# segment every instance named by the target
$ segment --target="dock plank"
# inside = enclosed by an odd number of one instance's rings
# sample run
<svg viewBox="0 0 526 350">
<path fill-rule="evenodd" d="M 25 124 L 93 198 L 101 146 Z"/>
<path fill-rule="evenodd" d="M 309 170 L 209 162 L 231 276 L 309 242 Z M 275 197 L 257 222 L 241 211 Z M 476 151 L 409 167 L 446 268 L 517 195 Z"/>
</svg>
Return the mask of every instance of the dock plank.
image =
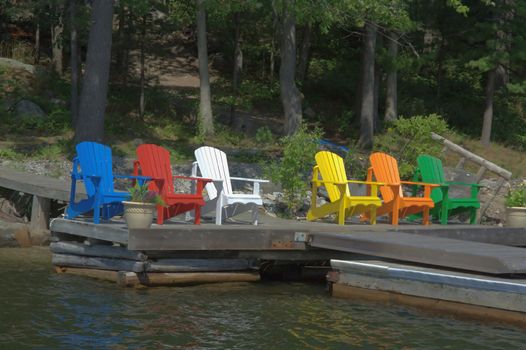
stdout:
<svg viewBox="0 0 526 350">
<path fill-rule="evenodd" d="M 0 167 L 0 187 L 6 188 L 38 196 L 43 198 L 47 198 L 62 201 L 69 201 L 70 187 L 70 180 L 66 181 L 46 176 L 17 171 L 6 167 Z M 77 194 L 80 199 L 86 198 L 86 194 L 84 190 L 83 186 L 78 186 Z"/>
<path fill-rule="evenodd" d="M 347 234 L 325 233 L 315 233 L 311 235 L 310 245 L 315 247 L 350 252 L 410 262 L 420 263 L 450 268 L 494 274 L 526 274 L 526 249 L 506 246 L 436 237 L 418 235 L 399 232 L 354 232 Z"/>
</svg>

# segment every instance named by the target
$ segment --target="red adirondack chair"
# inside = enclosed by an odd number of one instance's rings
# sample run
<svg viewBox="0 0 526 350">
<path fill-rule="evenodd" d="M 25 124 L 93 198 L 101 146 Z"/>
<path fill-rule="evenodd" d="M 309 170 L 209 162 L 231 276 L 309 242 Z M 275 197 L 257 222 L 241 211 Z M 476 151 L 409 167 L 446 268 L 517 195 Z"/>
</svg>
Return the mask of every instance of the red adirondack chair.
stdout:
<svg viewBox="0 0 526 350">
<path fill-rule="evenodd" d="M 201 208 L 205 203 L 202 194 L 204 186 L 213 180 L 208 179 L 183 176 L 173 176 L 171 168 L 169 151 L 162 147 L 152 144 L 142 144 L 136 150 L 138 159 L 134 163 L 134 174 L 138 176 L 139 172 L 144 176 L 152 177 L 149 186 L 150 190 L 158 192 L 167 206 L 157 206 L 157 224 L 163 224 L 164 220 L 195 209 L 194 224 L 200 224 L 200 214 Z M 195 193 L 176 193 L 174 187 L 173 179 L 184 179 L 192 181 L 196 181 L 196 189 Z"/>
</svg>

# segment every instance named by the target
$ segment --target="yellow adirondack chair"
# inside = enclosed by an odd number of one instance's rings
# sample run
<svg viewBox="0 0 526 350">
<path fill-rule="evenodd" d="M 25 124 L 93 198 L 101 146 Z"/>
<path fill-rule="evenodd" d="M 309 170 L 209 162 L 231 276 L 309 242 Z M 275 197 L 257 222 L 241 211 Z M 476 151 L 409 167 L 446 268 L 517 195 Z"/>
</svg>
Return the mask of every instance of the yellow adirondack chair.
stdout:
<svg viewBox="0 0 526 350">
<path fill-rule="evenodd" d="M 309 221 L 322 218 L 333 213 L 337 214 L 337 221 L 339 225 L 343 225 L 346 217 L 367 212 L 367 216 L 372 224 L 376 224 L 376 209 L 383 204 L 377 194 L 379 189 L 377 188 L 383 184 L 377 182 L 357 181 L 347 179 L 343 159 L 339 156 L 331 152 L 326 151 L 322 151 L 317 153 L 315 157 L 317 165 L 313 169 L 311 207 L 308 212 L 307 217 Z M 364 196 L 352 196 L 349 189 L 348 183 L 364 184 L 371 187 L 370 195 Z M 325 187 L 329 196 L 330 202 L 317 207 L 317 189 L 322 186 Z"/>
</svg>

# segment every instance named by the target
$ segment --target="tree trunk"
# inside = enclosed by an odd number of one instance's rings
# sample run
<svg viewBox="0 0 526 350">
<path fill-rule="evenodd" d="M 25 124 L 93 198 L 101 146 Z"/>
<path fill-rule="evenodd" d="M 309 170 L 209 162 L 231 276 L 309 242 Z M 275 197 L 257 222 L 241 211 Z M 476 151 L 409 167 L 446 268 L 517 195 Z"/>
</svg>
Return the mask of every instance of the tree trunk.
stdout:
<svg viewBox="0 0 526 350">
<path fill-rule="evenodd" d="M 212 112 L 208 62 L 207 42 L 206 19 L 205 0 L 197 0 L 197 30 L 198 38 L 197 42 L 198 48 L 199 72 L 200 82 L 200 100 L 199 113 L 201 132 L 205 135 L 214 135 L 214 129 Z"/>
<path fill-rule="evenodd" d="M 483 117 L 483 123 L 481 139 L 480 140 L 483 145 L 487 147 L 490 145 L 492 125 L 493 115 L 493 103 L 495 88 L 496 72 L 496 68 L 489 71 L 487 77 L 485 92 L 486 96 L 485 103 L 485 107 Z"/>
<path fill-rule="evenodd" d="M 312 24 L 308 23 L 303 29 L 303 33 L 302 44 L 300 49 L 298 69 L 298 75 L 297 80 L 303 82 L 305 79 L 307 74 L 310 56 L 311 41 L 312 33 Z"/>
<path fill-rule="evenodd" d="M 77 32 L 77 26 L 76 19 L 77 13 L 76 4 L 77 0 L 70 0 L 70 55 L 71 77 L 71 101 L 72 123 L 74 127 L 78 121 L 79 97 L 78 91 L 79 89 L 79 50 Z"/>
<path fill-rule="evenodd" d="M 295 0 L 283 1 L 282 33 L 280 76 L 280 87 L 281 97 L 285 118 L 285 124 L 284 133 L 287 135 L 292 135 L 298 130 L 301 125 L 302 119 L 302 106 L 301 95 L 295 84 L 296 58 L 296 46 L 295 17 L 294 12 Z"/>
<path fill-rule="evenodd" d="M 130 63 L 129 44 L 132 40 L 131 35 L 133 31 L 133 14 L 130 8 L 126 17 L 126 29 L 124 35 L 124 41 L 125 43 L 123 49 L 123 64 L 122 62 L 123 70 L 122 72 L 123 76 L 123 85 L 127 87 L 128 79 L 128 75 Z"/>
<path fill-rule="evenodd" d="M 386 99 L 385 116 L 384 114 L 385 121 L 393 121 L 397 119 L 397 73 L 396 62 L 398 51 L 398 36 L 391 32 L 388 38 L 388 52 L 391 63 L 391 67 L 387 73 L 387 80 Z"/>
<path fill-rule="evenodd" d="M 375 134 L 380 128 L 379 109 L 379 95 L 381 80 L 381 74 L 380 69 L 378 64 L 375 64 L 374 77 L 374 83 L 373 106 L 373 130 Z"/>
<path fill-rule="evenodd" d="M 61 75 L 63 71 L 62 43 L 63 23 L 63 7 L 58 5 L 58 18 L 56 23 L 54 23 L 51 27 L 52 51 L 52 64 L 55 72 Z"/>
<path fill-rule="evenodd" d="M 279 21 L 278 11 L 276 7 L 276 1 L 272 0 L 272 17 L 273 21 L 272 28 L 272 34 L 270 50 L 269 74 L 269 81 L 273 83 L 274 77 L 275 68 L 276 54 L 276 38 L 280 36 L 278 34 L 279 30 L 278 19 Z"/>
<path fill-rule="evenodd" d="M 35 52 L 34 63 L 37 64 L 39 63 L 40 59 L 40 22 L 37 22 L 36 26 L 35 35 Z"/>
<path fill-rule="evenodd" d="M 243 65 L 243 54 L 241 44 L 242 44 L 241 31 L 241 13 L 237 11 L 234 15 L 235 28 L 235 32 L 234 63 L 233 71 L 232 88 L 232 92 L 234 101 L 237 99 Z M 232 125 L 234 121 L 235 117 L 235 103 L 232 103 L 230 110 L 230 119 L 229 124 Z"/>
<path fill-rule="evenodd" d="M 86 68 L 82 86 L 80 101 L 79 117 L 77 122 L 75 136 L 75 142 L 88 141 L 93 141 L 102 142 L 104 135 L 104 119 L 107 100 L 107 96 L 111 56 L 112 32 L 113 6 L 113 2 L 106 0 L 93 0 L 92 6 L 91 23 L 89 34 L 86 61 Z"/>
<path fill-rule="evenodd" d="M 120 75 L 123 73 L 124 52 L 125 38 L 124 30 L 126 18 L 125 17 L 125 9 L 124 5 L 122 1 L 119 2 L 118 29 L 118 42 L 116 60 L 116 68 Z"/>
<path fill-rule="evenodd" d="M 374 87 L 375 65 L 375 51 L 377 27 L 374 23 L 367 22 L 365 26 L 364 56 L 363 65 L 363 79 L 362 90 L 361 113 L 360 137 L 358 143 L 359 146 L 364 149 L 371 149 L 373 145 L 373 137 L 374 127 L 373 123 L 374 113 Z"/>
<path fill-rule="evenodd" d="M 147 19 L 145 14 L 142 19 L 141 43 L 140 46 L 140 98 L 139 105 L 140 109 L 139 111 L 140 119 L 143 120 L 145 112 L 145 47 L 146 33 L 146 29 Z"/>
</svg>

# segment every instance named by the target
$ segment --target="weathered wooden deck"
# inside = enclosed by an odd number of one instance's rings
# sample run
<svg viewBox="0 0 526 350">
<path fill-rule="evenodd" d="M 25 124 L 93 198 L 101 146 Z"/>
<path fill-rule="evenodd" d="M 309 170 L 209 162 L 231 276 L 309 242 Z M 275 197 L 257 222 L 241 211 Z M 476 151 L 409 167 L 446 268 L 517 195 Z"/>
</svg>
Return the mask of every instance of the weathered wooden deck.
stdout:
<svg viewBox="0 0 526 350">
<path fill-rule="evenodd" d="M 68 202 L 70 197 L 70 181 L 62 180 L 46 176 L 32 174 L 18 171 L 4 167 L 0 167 L 0 187 L 22 192 L 33 195 L 33 199 L 31 212 L 30 227 L 32 234 L 39 234 L 42 230 L 47 230 L 49 221 L 50 200 L 55 200 Z M 86 194 L 81 185 L 77 190 L 76 195 L 78 199 L 86 198 Z"/>
<path fill-rule="evenodd" d="M 148 252 L 148 256 L 180 256 L 200 258 L 222 256 L 282 260 L 301 260 L 340 259 L 353 256 L 372 256 L 402 261 L 491 274 L 526 274 L 526 249 L 504 245 L 526 246 L 526 229 L 491 228 L 486 226 L 460 225 L 441 226 L 437 225 L 426 226 L 409 224 L 396 227 L 381 224 L 374 226 L 362 224 L 340 226 L 330 223 L 299 222 L 274 218 L 263 215 L 260 225 L 254 226 L 247 223 L 233 223 L 220 226 L 208 223 L 197 225 L 173 222 L 143 230 L 127 230 L 124 222 L 118 221 L 97 225 L 88 222 L 59 219 L 52 220 L 51 229 L 58 236 L 70 235 L 121 243 L 131 250 Z M 493 244 L 473 241 L 480 238 L 477 234 Z M 452 235 L 455 239 L 442 237 Z M 506 236 L 507 231 L 513 238 Z"/>
</svg>

